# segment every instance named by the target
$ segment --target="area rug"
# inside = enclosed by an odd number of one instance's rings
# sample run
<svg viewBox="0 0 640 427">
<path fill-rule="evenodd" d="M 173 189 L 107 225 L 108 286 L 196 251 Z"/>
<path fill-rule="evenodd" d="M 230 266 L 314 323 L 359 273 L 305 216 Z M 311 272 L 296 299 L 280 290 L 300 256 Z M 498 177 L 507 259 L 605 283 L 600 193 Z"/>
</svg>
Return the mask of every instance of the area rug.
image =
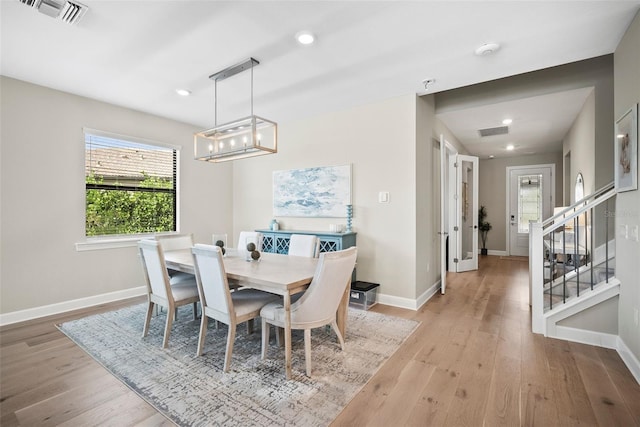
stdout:
<svg viewBox="0 0 640 427">
<path fill-rule="evenodd" d="M 294 331 L 292 356 L 293 378 L 287 381 L 284 372 L 284 349 L 275 345 L 274 329 L 267 359 L 260 360 L 260 320 L 256 319 L 254 332 L 249 334 L 243 324 L 238 327 L 230 372 L 222 372 L 227 330 L 226 324 L 215 329 L 214 321 L 210 322 L 203 356 L 195 357 L 200 320 L 192 321 L 191 306 L 182 307 L 172 329 L 168 350 L 161 348 L 166 313 L 152 318 L 148 337 L 140 338 L 146 309 L 144 304 L 83 318 L 59 325 L 59 329 L 119 379 L 172 421 L 181 426 L 220 425 L 264 426 L 286 425 L 327 426 L 415 329 L 420 322 L 387 316 L 372 312 L 349 309 L 345 351 L 341 351 L 334 334 L 329 328 L 314 329 L 312 333 L 312 378 L 305 377 L 303 331 Z"/>
</svg>

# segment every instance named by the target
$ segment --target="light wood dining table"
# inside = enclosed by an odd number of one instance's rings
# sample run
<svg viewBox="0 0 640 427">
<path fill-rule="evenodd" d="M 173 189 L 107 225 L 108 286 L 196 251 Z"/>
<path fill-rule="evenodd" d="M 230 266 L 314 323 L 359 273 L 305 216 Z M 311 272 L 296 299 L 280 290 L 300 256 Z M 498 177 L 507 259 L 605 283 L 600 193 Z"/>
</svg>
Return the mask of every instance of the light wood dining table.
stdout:
<svg viewBox="0 0 640 427">
<path fill-rule="evenodd" d="M 282 296 L 285 315 L 284 339 L 285 343 L 285 372 L 287 380 L 291 378 L 291 295 L 304 291 L 311 282 L 318 262 L 317 258 L 300 257 L 269 253 L 262 253 L 259 261 L 247 261 L 243 253 L 239 253 L 232 249 L 228 249 L 224 259 L 224 265 L 228 280 L 233 284 L 265 291 Z M 190 248 L 181 250 L 165 251 L 164 255 L 167 268 L 189 273 L 195 274 L 194 263 Z M 349 287 L 347 286 L 336 315 L 338 327 L 343 336 L 345 336 L 349 296 Z"/>
</svg>

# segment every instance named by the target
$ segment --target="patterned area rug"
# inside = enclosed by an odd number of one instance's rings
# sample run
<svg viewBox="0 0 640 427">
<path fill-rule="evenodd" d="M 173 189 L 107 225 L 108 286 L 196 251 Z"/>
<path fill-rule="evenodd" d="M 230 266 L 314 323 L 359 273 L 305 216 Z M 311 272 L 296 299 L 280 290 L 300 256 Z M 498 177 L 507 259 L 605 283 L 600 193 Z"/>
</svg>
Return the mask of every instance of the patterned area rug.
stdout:
<svg viewBox="0 0 640 427">
<path fill-rule="evenodd" d="M 216 331 L 213 320 L 209 322 L 204 356 L 195 357 L 200 319 L 193 321 L 190 306 L 182 307 L 172 329 L 168 350 L 160 348 L 166 313 L 152 318 L 149 335 L 143 339 L 141 334 L 146 308 L 144 304 L 92 316 L 59 325 L 60 330 L 68 336 L 114 375 L 175 423 L 182 426 L 215 425 L 267 426 L 282 425 L 327 426 L 420 323 L 376 313 L 349 309 L 345 352 L 341 350 L 331 329 L 321 328 L 312 330 L 312 378 L 305 377 L 303 331 L 293 331 L 293 379 L 287 382 L 284 375 L 284 350 L 276 346 L 273 328 L 267 359 L 260 359 L 260 320 L 256 319 L 254 333 L 249 335 L 244 324 L 238 327 L 230 372 L 222 373 L 227 327 L 223 325 Z"/>
</svg>

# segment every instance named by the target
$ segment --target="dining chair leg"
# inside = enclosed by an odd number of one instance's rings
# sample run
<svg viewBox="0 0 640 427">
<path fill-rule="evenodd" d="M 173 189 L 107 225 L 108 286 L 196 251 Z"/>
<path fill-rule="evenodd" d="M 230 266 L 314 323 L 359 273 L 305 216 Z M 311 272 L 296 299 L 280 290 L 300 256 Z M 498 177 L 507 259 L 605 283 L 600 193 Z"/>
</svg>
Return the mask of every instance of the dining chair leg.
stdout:
<svg viewBox="0 0 640 427">
<path fill-rule="evenodd" d="M 305 329 L 304 332 L 304 339 L 305 355 L 306 373 L 308 377 L 311 377 L 311 329 Z"/>
<path fill-rule="evenodd" d="M 141 336 L 145 337 L 147 336 L 151 318 L 153 313 L 154 307 L 154 306 L 158 307 L 153 302 L 149 301 L 147 310 L 146 315 L 145 323 L 143 329 L 143 335 Z"/>
<path fill-rule="evenodd" d="M 177 320 L 178 316 L 178 307 L 174 307 L 176 308 L 173 311 L 173 319 L 174 321 Z"/>
<path fill-rule="evenodd" d="M 170 308 L 169 308 L 167 312 L 167 318 L 165 328 L 163 343 L 163 348 L 167 348 L 168 346 L 169 337 L 171 332 L 171 328 L 173 320 L 173 318 L 172 313 L 175 311 Z"/>
<path fill-rule="evenodd" d="M 202 355 L 205 339 L 207 329 L 208 325 L 208 317 L 203 313 L 201 317 L 201 323 L 199 335 L 198 344 L 196 355 L 196 356 L 200 356 Z"/>
<path fill-rule="evenodd" d="M 226 349 L 224 367 L 223 369 L 227 373 L 230 367 L 233 349 L 235 339 L 236 331 L 236 325 L 233 321 L 229 325 L 228 332 Z"/>
<path fill-rule="evenodd" d="M 331 324 L 332 327 L 337 336 L 339 342 L 341 347 L 341 350 L 344 351 L 344 338 L 341 333 L 338 326 L 336 321 L 333 321 Z"/>
<path fill-rule="evenodd" d="M 197 318 L 197 311 L 198 313 L 197 306 L 197 302 L 194 302 L 193 305 L 193 320 L 195 321 Z"/>
<path fill-rule="evenodd" d="M 263 317 L 261 326 L 262 330 L 262 341 L 261 345 L 262 355 L 261 357 L 263 361 L 266 357 L 267 349 L 269 342 L 270 325 L 267 322 Z"/>
<path fill-rule="evenodd" d="M 251 319 L 247 321 L 247 334 L 249 335 L 253 333 L 254 329 L 254 319 Z"/>
</svg>

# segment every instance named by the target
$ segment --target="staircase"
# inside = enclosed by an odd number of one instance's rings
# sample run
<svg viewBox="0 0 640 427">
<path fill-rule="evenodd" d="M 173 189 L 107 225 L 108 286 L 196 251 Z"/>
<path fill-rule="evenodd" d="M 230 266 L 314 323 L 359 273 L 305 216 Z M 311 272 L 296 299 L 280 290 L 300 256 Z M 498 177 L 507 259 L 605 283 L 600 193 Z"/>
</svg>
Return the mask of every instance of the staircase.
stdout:
<svg viewBox="0 0 640 427">
<path fill-rule="evenodd" d="M 532 314 L 532 331 L 552 337 L 558 322 L 615 296 L 619 293 L 619 282 L 615 277 L 615 219 L 609 208 L 615 206 L 616 192 L 612 183 L 566 208 L 562 209 L 553 216 L 541 223 L 530 223 L 530 263 L 529 268 Z"/>
</svg>

